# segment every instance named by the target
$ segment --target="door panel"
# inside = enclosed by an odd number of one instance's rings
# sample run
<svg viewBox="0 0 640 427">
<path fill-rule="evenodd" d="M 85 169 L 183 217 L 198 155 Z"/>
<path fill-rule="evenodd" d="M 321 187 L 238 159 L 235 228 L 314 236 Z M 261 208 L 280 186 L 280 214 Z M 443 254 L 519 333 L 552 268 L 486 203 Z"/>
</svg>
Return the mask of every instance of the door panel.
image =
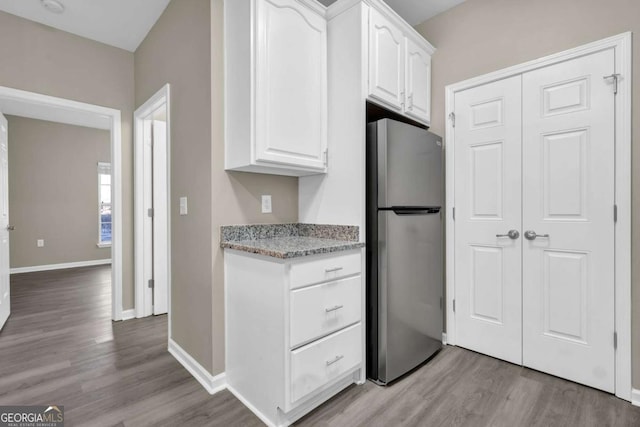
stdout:
<svg viewBox="0 0 640 427">
<path fill-rule="evenodd" d="M 442 246 L 442 220 L 439 212 L 413 215 L 405 215 L 390 211 L 379 211 L 380 261 L 378 276 L 379 284 L 379 341 L 380 345 L 379 378 L 385 382 L 389 382 L 425 361 L 432 353 L 441 347 L 443 327 L 443 312 L 440 304 L 444 289 Z"/>
<path fill-rule="evenodd" d="M 9 252 L 10 248 L 9 243 L 9 214 L 8 183 L 8 126 L 7 119 L 0 113 L 0 329 L 3 328 L 10 314 L 10 265 Z"/>
<path fill-rule="evenodd" d="M 455 132 L 455 171 L 456 193 L 455 197 L 456 221 L 455 245 L 456 315 L 456 335 L 458 345 L 518 364 L 522 363 L 521 338 L 521 238 L 497 237 L 511 230 L 521 231 L 521 76 L 508 79 L 456 93 L 455 104 L 456 127 Z"/>
<path fill-rule="evenodd" d="M 431 56 L 410 39 L 405 37 L 406 49 L 405 53 L 406 57 L 406 68 L 405 75 L 407 98 L 406 114 L 418 120 L 430 123 L 430 101 L 431 95 L 430 91 L 431 71 Z"/>
<path fill-rule="evenodd" d="M 436 135 L 415 126 L 387 119 L 377 122 L 378 170 L 379 183 L 378 188 L 378 199 L 379 207 L 405 206 L 440 207 L 442 203 L 442 145 L 441 138 Z"/>
<path fill-rule="evenodd" d="M 402 111 L 404 102 L 404 57 L 403 53 L 404 45 L 404 36 L 401 30 L 396 27 L 374 8 L 370 8 L 369 63 L 369 92 L 370 96 L 382 102 L 389 107 L 395 110 Z"/>
<path fill-rule="evenodd" d="M 153 297 L 153 315 L 167 314 L 168 308 L 168 286 L 167 267 L 169 262 L 167 249 L 169 245 L 168 236 L 168 190 L 169 184 L 167 180 L 168 163 L 167 154 L 167 121 L 153 120 L 153 209 L 154 213 L 153 222 L 153 276 L 154 280 Z M 162 106 L 161 110 L 166 110 L 167 106 Z"/>
<path fill-rule="evenodd" d="M 256 29 L 257 48 L 256 97 L 256 124 L 255 135 L 256 141 L 255 160 L 305 167 L 323 171 L 325 167 L 324 154 L 327 142 L 327 24 L 324 19 L 295 0 L 260 0 L 255 2 L 257 10 Z"/>
<path fill-rule="evenodd" d="M 603 77 L 614 73 L 614 53 L 612 49 L 523 74 L 523 229 L 550 236 L 523 241 L 523 339 L 524 365 L 610 392 L 614 391 L 615 354 L 613 345 L 614 323 L 614 144 L 614 93 Z"/>
</svg>

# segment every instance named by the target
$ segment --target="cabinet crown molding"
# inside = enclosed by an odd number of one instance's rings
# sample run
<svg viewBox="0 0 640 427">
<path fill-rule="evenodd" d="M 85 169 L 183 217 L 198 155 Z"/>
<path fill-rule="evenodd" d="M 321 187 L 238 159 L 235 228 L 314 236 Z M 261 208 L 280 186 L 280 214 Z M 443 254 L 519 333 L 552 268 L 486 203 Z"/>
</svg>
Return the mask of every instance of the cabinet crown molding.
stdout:
<svg viewBox="0 0 640 427">
<path fill-rule="evenodd" d="M 421 47 L 426 50 L 429 55 L 433 55 L 437 49 L 430 43 L 389 6 L 388 4 L 381 0 L 338 0 L 327 8 L 325 15 L 328 21 L 332 19 L 360 3 L 363 3 L 376 9 L 395 24 L 402 28 L 405 35 Z"/>
</svg>

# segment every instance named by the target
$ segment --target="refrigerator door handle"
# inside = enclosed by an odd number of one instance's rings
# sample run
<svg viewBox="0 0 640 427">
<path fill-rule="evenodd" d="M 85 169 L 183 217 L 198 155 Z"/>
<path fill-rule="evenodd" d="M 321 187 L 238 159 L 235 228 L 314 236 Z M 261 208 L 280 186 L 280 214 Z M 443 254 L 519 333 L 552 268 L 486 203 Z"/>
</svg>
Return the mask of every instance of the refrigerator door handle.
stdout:
<svg viewBox="0 0 640 427">
<path fill-rule="evenodd" d="M 430 207 L 428 208 L 391 208 L 395 214 L 399 216 L 420 215 L 425 215 L 436 214 L 440 212 L 440 207 Z"/>
</svg>

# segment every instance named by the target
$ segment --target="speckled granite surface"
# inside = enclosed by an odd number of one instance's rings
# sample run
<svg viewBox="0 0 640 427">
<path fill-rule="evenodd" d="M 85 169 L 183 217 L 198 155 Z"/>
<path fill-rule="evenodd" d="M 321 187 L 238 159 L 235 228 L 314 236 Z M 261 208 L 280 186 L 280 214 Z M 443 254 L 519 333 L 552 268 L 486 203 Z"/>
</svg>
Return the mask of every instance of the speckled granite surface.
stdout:
<svg viewBox="0 0 640 427">
<path fill-rule="evenodd" d="M 263 224 L 257 225 L 225 226 L 221 227 L 221 247 L 243 251 L 283 259 L 287 259 L 312 255 L 355 249 L 364 247 L 364 243 L 359 243 L 359 227 L 355 226 L 308 224 Z"/>
</svg>

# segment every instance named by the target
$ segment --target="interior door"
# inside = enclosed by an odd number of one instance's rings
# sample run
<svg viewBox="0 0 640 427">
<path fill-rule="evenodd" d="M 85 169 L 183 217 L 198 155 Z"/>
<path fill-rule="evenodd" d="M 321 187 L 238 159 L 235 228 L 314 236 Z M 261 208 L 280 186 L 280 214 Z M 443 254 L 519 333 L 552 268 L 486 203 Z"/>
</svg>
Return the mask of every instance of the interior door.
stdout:
<svg viewBox="0 0 640 427">
<path fill-rule="evenodd" d="M 153 154 L 154 150 L 153 145 L 153 121 L 151 117 L 148 117 L 143 120 L 143 185 L 143 194 L 138 197 L 142 197 L 145 215 L 142 228 L 143 232 L 144 249 L 143 258 L 144 284 L 142 316 L 151 316 L 153 309 L 153 288 L 149 285 L 154 279 L 154 223 L 153 214 L 154 210 L 153 189 Z"/>
<path fill-rule="evenodd" d="M 402 111 L 404 103 L 404 36 L 401 30 L 396 27 L 374 8 L 370 8 L 369 56 L 369 93 L 371 97 L 376 99 L 394 110 Z"/>
<path fill-rule="evenodd" d="M 455 97 L 455 261 L 455 304 L 457 345 L 518 364 L 522 363 L 521 279 L 521 76 L 510 78 L 457 93 Z"/>
<path fill-rule="evenodd" d="M 8 126 L 7 119 L 0 113 L 0 329 L 2 329 L 10 315 L 10 291 L 9 234 L 10 230 L 9 219 L 8 178 Z"/>
<path fill-rule="evenodd" d="M 431 95 L 430 91 L 431 69 L 431 56 L 410 39 L 405 37 L 406 48 L 405 53 L 406 60 L 405 83 L 407 97 L 406 104 L 406 114 L 420 121 L 426 122 L 430 122 L 430 101 Z"/>
<path fill-rule="evenodd" d="M 610 392 L 614 391 L 615 356 L 614 345 L 614 141 L 614 97 L 612 85 L 604 77 L 614 73 L 614 51 L 611 49 L 523 74 L 523 230 L 530 234 L 523 242 L 523 341 L 524 365 Z"/>
<path fill-rule="evenodd" d="M 167 314 L 168 308 L 168 286 L 167 267 L 169 262 L 167 249 L 169 245 L 168 238 L 168 192 L 167 171 L 168 167 L 167 150 L 167 122 L 163 120 L 153 120 L 153 216 L 153 276 L 154 280 L 153 295 L 153 315 Z M 161 106 L 163 112 L 167 107 Z"/>
</svg>

